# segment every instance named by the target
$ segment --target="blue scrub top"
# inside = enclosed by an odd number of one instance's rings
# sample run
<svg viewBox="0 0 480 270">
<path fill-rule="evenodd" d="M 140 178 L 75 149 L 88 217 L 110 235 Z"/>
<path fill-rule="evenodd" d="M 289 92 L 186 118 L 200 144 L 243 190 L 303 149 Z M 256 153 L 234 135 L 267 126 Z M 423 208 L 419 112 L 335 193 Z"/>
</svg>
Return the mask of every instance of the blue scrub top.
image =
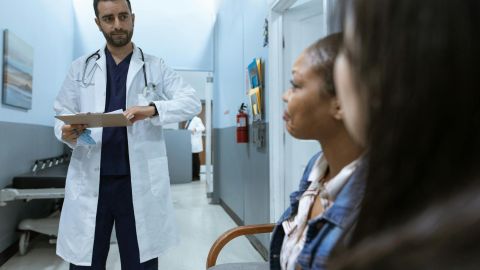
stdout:
<svg viewBox="0 0 480 270">
<path fill-rule="evenodd" d="M 126 127 L 108 127 L 103 129 L 102 140 L 101 162 L 100 173 L 102 176 L 111 175 L 129 175 L 130 171 L 128 151 L 128 146 L 127 131 Z M 109 112 L 121 109 L 126 110 L 126 84 L 128 71 L 130 62 L 133 52 L 130 54 L 117 65 L 110 52 L 105 48 L 106 61 L 107 67 L 107 78 L 106 97 L 105 112 Z"/>
</svg>

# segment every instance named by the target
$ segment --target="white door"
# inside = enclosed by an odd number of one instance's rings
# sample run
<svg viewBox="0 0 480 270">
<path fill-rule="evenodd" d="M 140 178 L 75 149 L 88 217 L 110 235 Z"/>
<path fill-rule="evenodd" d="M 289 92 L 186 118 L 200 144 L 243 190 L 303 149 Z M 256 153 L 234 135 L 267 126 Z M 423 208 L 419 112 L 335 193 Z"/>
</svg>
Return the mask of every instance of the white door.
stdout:
<svg viewBox="0 0 480 270">
<path fill-rule="evenodd" d="M 207 196 L 210 198 L 213 193 L 213 179 L 212 148 L 212 110 L 213 88 L 213 72 L 193 71 L 187 71 L 177 70 L 180 76 L 196 90 L 196 94 L 200 100 L 204 101 L 204 112 L 199 113 L 200 119 L 204 113 L 203 123 L 206 129 L 202 136 L 205 136 L 204 152 L 205 150 L 205 173 L 207 190 L 206 188 Z M 167 125 L 166 128 L 175 128 L 179 125 L 175 124 Z M 180 127 L 183 128 L 186 122 L 183 122 Z"/>
<path fill-rule="evenodd" d="M 290 86 L 291 74 L 291 67 L 296 59 L 304 49 L 317 40 L 326 35 L 326 21 L 324 15 L 324 0 L 300 0 L 292 2 L 291 0 L 280 1 L 277 5 L 272 7 L 273 12 L 271 18 L 274 22 L 272 27 L 274 39 L 282 39 L 280 45 L 284 50 L 273 49 L 273 57 L 282 57 L 277 63 L 281 65 L 281 70 L 273 70 L 271 74 L 277 81 L 272 83 L 275 92 L 271 96 L 270 103 L 282 102 L 279 98 L 282 92 Z M 317 141 L 298 140 L 289 135 L 282 122 L 282 130 L 278 124 L 272 122 L 277 121 L 282 121 L 280 116 L 285 106 L 279 106 L 271 105 L 270 120 L 272 126 L 271 133 L 271 152 L 276 157 L 271 158 L 271 216 L 272 221 L 278 218 L 282 211 L 289 206 L 289 194 L 298 189 L 298 185 L 304 170 L 310 158 L 321 149 Z M 287 6 L 283 11 L 278 9 L 283 1 Z M 280 27 L 275 27 L 276 23 Z M 275 159 L 280 156 L 280 160 Z M 281 170 L 277 174 L 276 170 Z"/>
<path fill-rule="evenodd" d="M 207 197 L 211 198 L 214 191 L 213 177 L 212 172 L 213 174 L 212 155 L 212 111 L 213 89 L 213 73 L 209 73 L 206 79 L 205 92 L 205 96 L 206 104 L 205 108 L 206 110 L 205 114 L 206 122 L 205 124 L 206 128 L 206 145 L 205 149 L 206 153 L 206 162 L 205 160 L 206 171 L 207 193 Z"/>
<path fill-rule="evenodd" d="M 288 9 L 284 16 L 284 79 L 285 88 L 289 87 L 291 76 L 291 69 L 294 62 L 304 49 L 317 40 L 325 35 L 326 31 L 324 22 L 323 5 L 323 0 L 312 0 L 305 3 L 301 3 L 297 2 L 297 4 Z M 310 158 L 321 149 L 317 141 L 302 140 L 294 139 L 285 129 L 285 153 L 284 157 L 285 161 L 285 203 L 288 207 L 289 201 L 289 194 L 298 189 L 298 185 L 304 170 Z"/>
</svg>

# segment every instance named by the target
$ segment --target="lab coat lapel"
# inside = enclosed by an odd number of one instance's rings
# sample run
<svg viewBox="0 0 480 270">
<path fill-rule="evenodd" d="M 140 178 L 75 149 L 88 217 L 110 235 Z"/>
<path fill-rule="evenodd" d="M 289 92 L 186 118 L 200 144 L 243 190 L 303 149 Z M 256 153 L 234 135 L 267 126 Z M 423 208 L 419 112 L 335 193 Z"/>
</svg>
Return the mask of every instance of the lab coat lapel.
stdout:
<svg viewBox="0 0 480 270">
<path fill-rule="evenodd" d="M 97 72 L 95 72 L 95 112 L 104 112 L 105 108 L 106 96 L 106 89 L 107 71 L 106 64 L 105 47 L 99 50 L 100 58 L 96 60 L 97 68 Z"/>
<path fill-rule="evenodd" d="M 134 48 L 131 60 L 130 59 L 130 64 L 127 76 L 127 98 L 132 85 L 133 81 L 137 74 L 142 68 L 144 64 L 139 50 L 134 44 Z M 142 78 L 142 83 L 143 81 L 143 76 Z"/>
</svg>

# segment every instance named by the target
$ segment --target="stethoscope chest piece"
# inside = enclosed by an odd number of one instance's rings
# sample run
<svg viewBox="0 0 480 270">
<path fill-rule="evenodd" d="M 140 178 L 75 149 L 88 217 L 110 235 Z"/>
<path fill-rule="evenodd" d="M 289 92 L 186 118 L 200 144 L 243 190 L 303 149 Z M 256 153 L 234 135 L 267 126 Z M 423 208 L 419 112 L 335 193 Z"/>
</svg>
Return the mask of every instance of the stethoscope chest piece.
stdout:
<svg viewBox="0 0 480 270">
<path fill-rule="evenodd" d="M 159 98 L 159 97 L 156 91 L 157 89 L 155 88 L 157 88 L 155 84 L 150 82 L 144 87 L 143 92 L 143 96 L 149 100 L 158 100 Z"/>
</svg>

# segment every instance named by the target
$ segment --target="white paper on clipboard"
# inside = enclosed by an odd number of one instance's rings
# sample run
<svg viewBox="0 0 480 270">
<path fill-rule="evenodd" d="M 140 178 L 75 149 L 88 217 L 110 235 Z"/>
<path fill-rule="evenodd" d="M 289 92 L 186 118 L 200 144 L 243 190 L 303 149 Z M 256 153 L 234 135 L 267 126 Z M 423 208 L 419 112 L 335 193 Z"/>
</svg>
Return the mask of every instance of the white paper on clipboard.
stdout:
<svg viewBox="0 0 480 270">
<path fill-rule="evenodd" d="M 132 124 L 126 117 L 122 112 L 122 110 L 118 110 L 113 112 L 107 113 L 84 113 L 72 114 L 58 115 L 54 117 L 68 124 L 86 124 L 89 128 L 100 127 L 118 127 L 131 126 Z"/>
</svg>

